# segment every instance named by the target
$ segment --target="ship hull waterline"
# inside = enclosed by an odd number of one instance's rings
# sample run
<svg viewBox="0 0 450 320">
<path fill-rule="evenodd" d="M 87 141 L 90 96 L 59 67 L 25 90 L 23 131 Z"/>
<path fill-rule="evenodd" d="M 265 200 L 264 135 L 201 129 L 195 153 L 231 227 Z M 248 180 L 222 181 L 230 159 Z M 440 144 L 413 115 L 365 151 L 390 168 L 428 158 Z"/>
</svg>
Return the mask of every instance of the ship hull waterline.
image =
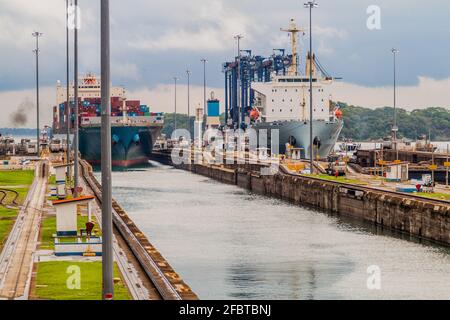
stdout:
<svg viewBox="0 0 450 320">
<path fill-rule="evenodd" d="M 267 147 L 270 147 L 271 143 L 271 131 L 278 129 L 279 135 L 279 153 L 284 154 L 286 150 L 286 143 L 290 143 L 295 148 L 301 148 L 301 154 L 303 159 L 310 159 L 310 125 L 309 121 L 279 121 L 281 122 L 259 123 L 256 124 L 252 127 L 258 132 L 263 129 L 267 129 Z M 343 121 L 339 120 L 327 122 L 325 121 L 313 120 L 313 140 L 320 141 L 320 147 L 313 146 L 314 152 L 314 158 L 325 159 L 332 151 L 343 127 Z"/>
</svg>

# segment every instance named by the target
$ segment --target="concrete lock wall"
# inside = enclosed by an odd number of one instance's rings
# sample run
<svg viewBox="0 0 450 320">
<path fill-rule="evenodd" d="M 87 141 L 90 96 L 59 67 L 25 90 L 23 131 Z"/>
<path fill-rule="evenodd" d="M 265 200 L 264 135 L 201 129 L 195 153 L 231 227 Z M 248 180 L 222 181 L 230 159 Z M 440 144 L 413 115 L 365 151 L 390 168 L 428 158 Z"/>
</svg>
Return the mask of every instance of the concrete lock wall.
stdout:
<svg viewBox="0 0 450 320">
<path fill-rule="evenodd" d="M 400 195 L 381 191 L 372 191 L 356 186 L 341 185 L 337 183 L 286 174 L 282 172 L 269 176 L 261 176 L 258 171 L 248 171 L 256 167 L 247 165 L 228 165 L 224 168 L 219 166 L 187 165 L 182 164 L 175 167 L 187 170 L 247 189 L 259 194 L 279 198 L 300 205 L 306 205 L 352 217 L 381 226 L 438 242 L 444 244 L 450 244 L 450 206 L 431 201 L 407 198 Z"/>
</svg>

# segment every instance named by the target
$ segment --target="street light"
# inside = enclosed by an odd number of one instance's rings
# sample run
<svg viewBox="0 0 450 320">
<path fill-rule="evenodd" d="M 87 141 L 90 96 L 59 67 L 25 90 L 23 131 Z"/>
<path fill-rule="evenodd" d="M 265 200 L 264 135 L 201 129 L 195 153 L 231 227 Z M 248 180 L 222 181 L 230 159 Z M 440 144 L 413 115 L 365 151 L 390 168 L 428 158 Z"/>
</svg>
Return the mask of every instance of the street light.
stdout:
<svg viewBox="0 0 450 320">
<path fill-rule="evenodd" d="M 203 64 L 203 77 L 204 101 L 204 108 L 203 113 L 205 116 L 207 112 L 206 111 L 206 64 L 208 61 L 204 58 L 200 60 Z"/>
<path fill-rule="evenodd" d="M 309 14 L 310 22 L 309 20 L 310 46 L 309 72 L 310 94 L 310 148 L 310 167 L 311 175 L 314 171 L 313 166 L 313 101 L 312 70 L 313 59 L 312 46 L 312 9 L 318 6 L 314 1 L 310 1 L 304 4 L 304 8 L 309 8 Z"/>
<path fill-rule="evenodd" d="M 191 133 L 190 108 L 190 78 L 191 72 L 190 70 L 186 70 L 187 78 L 187 104 L 188 122 L 188 126 L 189 134 Z"/>
<path fill-rule="evenodd" d="M 237 35 L 233 37 L 237 42 L 237 50 L 238 54 L 237 56 L 238 60 L 237 71 L 237 96 L 236 107 L 239 113 L 238 112 L 239 118 L 239 127 L 241 127 L 241 122 L 243 122 L 243 121 L 240 108 L 240 86 L 241 88 L 240 81 L 240 59 L 241 55 L 240 44 L 240 40 L 244 37 L 240 34 Z"/>
<path fill-rule="evenodd" d="M 71 180 L 70 151 L 70 107 L 69 84 L 70 71 L 69 64 L 70 63 L 69 58 L 69 24 L 68 26 L 69 20 L 69 12 L 68 14 L 69 6 L 69 0 L 66 0 L 66 104 L 66 124 L 67 128 L 66 145 L 67 151 L 66 149 L 67 165 L 68 165 L 66 173 L 68 178 Z"/>
<path fill-rule="evenodd" d="M 112 300 L 114 295 L 113 276 L 113 246 L 112 205 L 111 158 L 111 126 L 110 117 L 111 113 L 110 102 L 110 30 L 109 7 L 109 0 L 101 0 L 101 110 L 101 157 L 102 199 L 101 203 L 102 207 L 102 266 L 103 300 Z"/>
<path fill-rule="evenodd" d="M 36 103 L 37 111 L 36 109 L 37 115 L 37 154 L 39 157 L 40 153 L 40 134 L 39 113 L 39 38 L 44 34 L 36 31 L 32 33 L 32 36 L 36 38 L 36 48 L 32 51 L 35 53 L 36 63 Z"/>
<path fill-rule="evenodd" d="M 400 52 L 396 48 L 392 48 L 391 51 L 393 55 L 393 67 L 394 87 L 393 98 L 394 104 L 394 110 L 393 129 L 392 127 L 394 144 L 396 152 L 396 160 L 400 159 L 399 158 L 398 150 L 397 145 L 397 135 L 398 129 L 397 125 L 396 98 L 396 55 Z"/>
<path fill-rule="evenodd" d="M 177 128 L 177 81 L 180 79 L 176 77 L 172 78 L 174 79 L 174 110 L 175 108 L 174 117 L 174 129 L 176 132 Z"/>
<path fill-rule="evenodd" d="M 74 183 L 75 196 L 78 196 L 79 178 L 79 162 L 78 153 L 79 149 L 78 116 L 78 27 L 78 0 L 75 0 L 74 4 L 75 6 L 75 11 L 74 22 L 75 26 L 74 31 L 74 114 L 75 118 L 74 125 Z"/>
</svg>

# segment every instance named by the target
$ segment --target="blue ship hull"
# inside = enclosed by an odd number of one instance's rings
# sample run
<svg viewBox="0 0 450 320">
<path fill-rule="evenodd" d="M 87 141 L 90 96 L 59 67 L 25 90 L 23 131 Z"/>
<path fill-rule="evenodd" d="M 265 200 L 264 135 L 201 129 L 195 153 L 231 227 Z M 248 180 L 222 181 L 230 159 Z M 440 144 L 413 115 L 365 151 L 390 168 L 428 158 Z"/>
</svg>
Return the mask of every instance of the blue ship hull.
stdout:
<svg viewBox="0 0 450 320">
<path fill-rule="evenodd" d="M 111 129 L 112 143 L 112 165 L 116 167 L 129 167 L 147 164 L 157 137 L 158 137 L 162 128 L 161 126 L 113 126 Z M 94 165 L 99 165 L 101 162 L 101 126 L 88 126 L 79 128 L 79 148 L 82 158 Z"/>
</svg>

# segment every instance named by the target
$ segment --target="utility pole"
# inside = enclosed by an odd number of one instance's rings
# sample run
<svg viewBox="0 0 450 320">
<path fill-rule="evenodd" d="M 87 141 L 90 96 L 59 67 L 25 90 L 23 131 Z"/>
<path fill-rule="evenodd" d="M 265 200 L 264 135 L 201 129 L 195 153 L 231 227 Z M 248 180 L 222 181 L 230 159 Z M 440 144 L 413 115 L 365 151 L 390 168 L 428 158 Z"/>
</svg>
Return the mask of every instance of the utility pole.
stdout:
<svg viewBox="0 0 450 320">
<path fill-rule="evenodd" d="M 310 47 L 309 72 L 310 94 L 310 151 L 310 170 L 312 175 L 314 172 L 313 161 L 313 88 L 312 81 L 313 71 L 312 73 L 313 67 L 313 63 L 312 40 L 312 9 L 318 6 L 314 1 L 310 1 L 304 4 L 305 8 L 309 8 L 309 37 Z"/>
<path fill-rule="evenodd" d="M 36 38 L 36 48 L 32 51 L 35 53 L 36 63 L 36 104 L 37 110 L 36 108 L 37 116 L 37 130 L 36 134 L 37 138 L 37 152 L 38 158 L 40 155 L 40 139 L 39 108 L 39 39 L 43 34 L 39 32 L 36 31 L 31 34 Z"/>
<path fill-rule="evenodd" d="M 397 123 L 396 100 L 396 54 L 400 52 L 396 48 L 392 48 L 391 51 L 393 54 L 393 71 L 394 83 L 393 81 L 394 87 L 393 97 L 394 105 L 394 112 L 393 127 L 392 129 L 393 133 L 393 137 L 396 154 L 396 160 L 399 160 L 399 154 L 397 144 L 397 134 L 398 130 Z"/>
<path fill-rule="evenodd" d="M 66 104 L 67 102 L 66 109 L 66 122 L 67 130 L 66 141 L 66 145 L 67 151 L 66 149 L 67 165 L 67 176 L 71 181 L 71 168 L 70 163 L 71 156 L 70 148 L 71 150 L 70 143 L 70 130 L 71 126 L 70 119 L 70 102 L 69 79 L 70 75 L 69 62 L 70 64 L 69 57 L 69 24 L 68 26 L 69 20 L 69 12 L 68 14 L 69 6 L 69 0 L 66 0 Z"/>
<path fill-rule="evenodd" d="M 243 121 L 240 108 L 240 90 L 241 86 L 240 81 L 241 81 L 240 76 L 240 59 L 241 55 L 240 48 L 240 41 L 243 37 L 243 36 L 239 34 L 235 36 L 234 37 L 234 38 L 237 42 L 237 50 L 238 54 L 237 57 L 238 61 L 237 70 L 237 97 L 236 106 L 238 111 L 239 117 L 239 129 L 241 126 L 241 122 Z"/>
<path fill-rule="evenodd" d="M 188 121 L 188 129 L 190 135 L 191 133 L 191 127 L 190 110 L 190 78 L 191 72 L 190 70 L 186 70 L 187 78 L 187 103 Z M 192 137 L 189 138 L 192 139 Z"/>
<path fill-rule="evenodd" d="M 102 230 L 103 234 L 102 239 L 102 268 L 103 300 L 113 300 L 114 295 L 113 278 L 113 243 L 112 239 L 113 235 L 112 220 L 112 192 L 111 171 L 112 167 L 111 162 L 111 128 L 110 117 L 111 113 L 110 104 L 110 32 L 109 9 L 109 0 L 101 0 L 101 109 L 101 161 L 102 183 Z"/>
<path fill-rule="evenodd" d="M 78 196 L 79 178 L 79 160 L 78 153 L 79 149 L 78 118 L 78 27 L 79 29 L 78 20 L 78 0 L 75 0 L 75 17 L 74 40 L 74 114 L 75 118 L 74 123 L 74 183 L 75 196 Z"/>
<path fill-rule="evenodd" d="M 174 131 L 178 130 L 177 129 L 177 81 L 180 80 L 176 77 L 172 78 L 174 79 Z"/>
<path fill-rule="evenodd" d="M 200 60 L 203 64 L 203 79 L 204 103 L 203 114 L 205 115 L 207 114 L 206 107 L 206 64 L 208 61 L 204 58 Z"/>
</svg>

